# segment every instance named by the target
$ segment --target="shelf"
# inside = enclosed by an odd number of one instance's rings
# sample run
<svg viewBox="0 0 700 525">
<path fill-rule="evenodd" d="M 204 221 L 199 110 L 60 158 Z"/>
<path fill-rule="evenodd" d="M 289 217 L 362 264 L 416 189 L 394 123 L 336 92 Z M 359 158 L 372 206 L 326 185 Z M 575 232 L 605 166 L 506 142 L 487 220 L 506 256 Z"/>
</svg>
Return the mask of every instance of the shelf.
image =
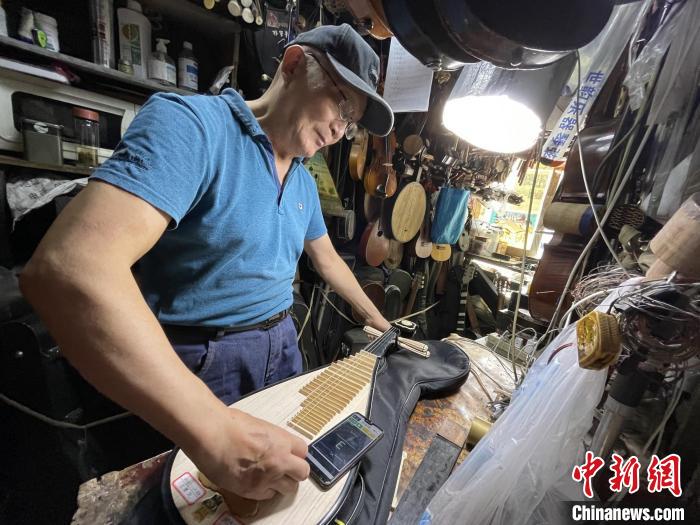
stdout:
<svg viewBox="0 0 700 525">
<path fill-rule="evenodd" d="M 13 166 L 64 173 L 76 175 L 80 175 L 81 177 L 88 176 L 92 173 L 93 169 L 65 164 L 60 166 L 58 165 L 37 163 L 20 158 L 6 155 L 0 155 L 0 165 Z"/>
<path fill-rule="evenodd" d="M 144 98 L 156 92 L 167 91 L 191 96 L 192 92 L 175 87 L 166 86 L 150 80 L 137 79 L 120 71 L 102 66 L 68 55 L 47 50 L 34 45 L 10 37 L 0 36 L 0 53 L 4 56 L 34 64 L 50 64 L 57 61 L 64 63 L 81 75 L 85 76 L 85 80 L 106 86 L 112 90 L 125 91 L 138 95 Z"/>
<path fill-rule="evenodd" d="M 188 28 L 201 32 L 216 38 L 225 38 L 241 31 L 241 24 L 226 12 L 225 16 L 215 11 L 208 10 L 201 5 L 201 0 L 192 1 L 184 0 L 139 0 L 144 9 L 149 9 L 171 19 L 187 24 Z"/>
</svg>

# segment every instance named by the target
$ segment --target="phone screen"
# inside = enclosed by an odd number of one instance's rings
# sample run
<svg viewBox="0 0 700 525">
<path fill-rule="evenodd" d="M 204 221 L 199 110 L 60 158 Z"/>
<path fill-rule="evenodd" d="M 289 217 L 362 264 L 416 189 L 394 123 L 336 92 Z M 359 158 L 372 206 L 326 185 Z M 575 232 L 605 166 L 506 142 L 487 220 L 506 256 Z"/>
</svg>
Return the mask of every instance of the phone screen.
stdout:
<svg viewBox="0 0 700 525">
<path fill-rule="evenodd" d="M 379 440 L 383 434 L 382 430 L 368 421 L 365 417 L 358 413 L 354 413 L 328 432 L 309 445 L 307 460 L 311 467 L 312 476 L 325 488 L 329 487 L 357 462 L 367 450 Z"/>
</svg>

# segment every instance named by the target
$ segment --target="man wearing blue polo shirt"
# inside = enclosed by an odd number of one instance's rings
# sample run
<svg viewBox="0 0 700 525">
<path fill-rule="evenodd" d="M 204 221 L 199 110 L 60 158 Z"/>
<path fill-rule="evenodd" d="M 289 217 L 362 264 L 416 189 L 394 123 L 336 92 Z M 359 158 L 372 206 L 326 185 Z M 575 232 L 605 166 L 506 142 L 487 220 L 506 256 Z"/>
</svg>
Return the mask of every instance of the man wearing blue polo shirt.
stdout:
<svg viewBox="0 0 700 525">
<path fill-rule="evenodd" d="M 292 283 L 302 248 L 326 282 L 365 316 L 366 323 L 385 331 L 389 326 L 332 247 L 323 222 L 315 184 L 300 160 L 352 133 L 358 124 L 378 135 L 386 135 L 394 123 L 390 108 L 376 93 L 379 60 L 374 52 L 348 25 L 321 27 L 300 35 L 287 49 L 270 88 L 261 99 L 245 102 L 233 89 L 215 97 L 157 94 L 143 106 L 110 160 L 97 169 L 91 181 L 55 221 L 20 278 L 22 288 L 60 345 L 63 353 L 97 388 L 140 416 L 180 446 L 216 485 L 240 495 L 258 500 L 293 491 L 308 474 L 305 442 L 289 432 L 225 405 L 245 393 L 299 372 L 301 365 L 293 325 L 286 313 L 292 302 Z M 140 260 L 139 288 L 130 268 Z"/>
</svg>

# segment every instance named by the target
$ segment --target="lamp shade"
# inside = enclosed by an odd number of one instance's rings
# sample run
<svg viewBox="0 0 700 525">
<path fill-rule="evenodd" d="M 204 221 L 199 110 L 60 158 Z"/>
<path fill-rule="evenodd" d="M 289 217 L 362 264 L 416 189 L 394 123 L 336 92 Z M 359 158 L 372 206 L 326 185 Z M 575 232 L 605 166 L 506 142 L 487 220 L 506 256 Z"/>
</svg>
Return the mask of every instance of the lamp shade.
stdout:
<svg viewBox="0 0 700 525">
<path fill-rule="evenodd" d="M 515 153 L 532 147 L 554 107 L 566 82 L 572 73 L 575 62 L 575 55 L 571 54 L 551 65 L 535 70 L 521 70 L 503 69 L 486 62 L 466 64 L 463 68 L 443 111 L 443 124 L 448 130 L 477 147 L 491 151 L 503 153 Z"/>
</svg>

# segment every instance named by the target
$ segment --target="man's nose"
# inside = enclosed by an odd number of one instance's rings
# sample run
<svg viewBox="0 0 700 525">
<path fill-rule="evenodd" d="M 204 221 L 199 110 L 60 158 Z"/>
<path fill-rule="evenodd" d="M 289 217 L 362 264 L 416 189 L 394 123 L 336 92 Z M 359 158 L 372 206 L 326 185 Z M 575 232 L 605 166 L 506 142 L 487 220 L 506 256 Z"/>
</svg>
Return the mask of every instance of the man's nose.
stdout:
<svg viewBox="0 0 700 525">
<path fill-rule="evenodd" d="M 331 122 L 330 127 L 335 141 L 339 140 L 343 135 L 346 127 L 346 123 L 340 119 L 336 119 Z"/>
</svg>

